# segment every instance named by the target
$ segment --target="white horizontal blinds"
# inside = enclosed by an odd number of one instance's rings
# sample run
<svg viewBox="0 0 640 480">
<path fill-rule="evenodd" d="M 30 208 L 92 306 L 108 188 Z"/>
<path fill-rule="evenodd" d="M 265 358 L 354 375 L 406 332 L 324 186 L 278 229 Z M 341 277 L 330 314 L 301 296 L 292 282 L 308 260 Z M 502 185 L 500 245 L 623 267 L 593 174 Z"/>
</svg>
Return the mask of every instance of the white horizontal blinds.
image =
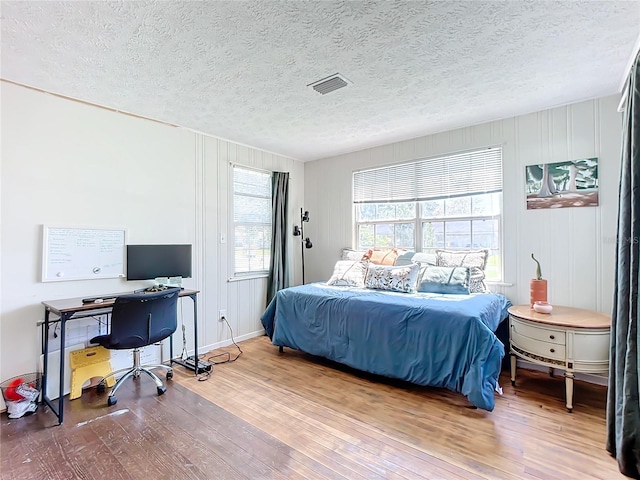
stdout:
<svg viewBox="0 0 640 480">
<path fill-rule="evenodd" d="M 271 173 L 253 170 L 233 165 L 233 211 L 234 233 L 234 269 L 236 274 L 242 274 L 268 271 L 269 267 L 272 229 Z"/>
<path fill-rule="evenodd" d="M 354 173 L 354 203 L 374 203 L 385 202 L 418 201 L 483 193 L 497 192 L 502 190 L 502 147 L 493 147 L 488 149 L 420 160 L 418 161 L 362 171 Z"/>
</svg>

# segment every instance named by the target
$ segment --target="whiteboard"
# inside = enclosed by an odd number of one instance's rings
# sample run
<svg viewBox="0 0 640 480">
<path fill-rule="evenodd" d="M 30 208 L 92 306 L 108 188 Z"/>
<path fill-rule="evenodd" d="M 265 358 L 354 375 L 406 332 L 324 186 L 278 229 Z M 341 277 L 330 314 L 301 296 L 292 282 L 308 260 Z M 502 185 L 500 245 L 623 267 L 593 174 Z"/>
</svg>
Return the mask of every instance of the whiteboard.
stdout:
<svg viewBox="0 0 640 480">
<path fill-rule="evenodd" d="M 43 234 L 42 282 L 125 277 L 125 257 L 126 229 L 67 227 L 49 226 L 43 225 Z"/>
</svg>

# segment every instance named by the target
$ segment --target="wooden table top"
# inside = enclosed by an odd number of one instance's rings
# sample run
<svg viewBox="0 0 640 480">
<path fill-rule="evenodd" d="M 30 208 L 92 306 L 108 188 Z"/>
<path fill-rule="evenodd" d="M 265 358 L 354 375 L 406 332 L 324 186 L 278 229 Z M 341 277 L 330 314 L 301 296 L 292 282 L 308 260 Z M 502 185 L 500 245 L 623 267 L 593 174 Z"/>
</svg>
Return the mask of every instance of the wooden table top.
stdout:
<svg viewBox="0 0 640 480">
<path fill-rule="evenodd" d="M 553 311 L 549 314 L 544 314 L 536 312 L 530 305 L 518 305 L 509 307 L 508 312 L 512 315 L 519 318 L 551 326 L 557 326 L 573 328 L 592 329 L 603 329 L 610 328 L 611 324 L 611 319 L 609 315 L 590 310 L 560 306 L 553 306 Z"/>
<path fill-rule="evenodd" d="M 83 303 L 82 300 L 88 297 L 81 297 L 53 300 L 45 301 L 41 302 L 46 308 L 56 314 L 59 314 L 65 312 L 78 312 L 86 310 L 109 309 L 112 307 L 115 300 L 115 297 L 135 293 L 131 291 L 123 292 L 100 295 L 94 295 L 95 298 L 104 298 L 105 300 L 101 303 Z M 194 290 L 182 289 L 179 294 L 180 297 L 188 296 L 199 293 L 199 290 Z M 110 298 L 109 301 L 105 299 Z"/>
</svg>

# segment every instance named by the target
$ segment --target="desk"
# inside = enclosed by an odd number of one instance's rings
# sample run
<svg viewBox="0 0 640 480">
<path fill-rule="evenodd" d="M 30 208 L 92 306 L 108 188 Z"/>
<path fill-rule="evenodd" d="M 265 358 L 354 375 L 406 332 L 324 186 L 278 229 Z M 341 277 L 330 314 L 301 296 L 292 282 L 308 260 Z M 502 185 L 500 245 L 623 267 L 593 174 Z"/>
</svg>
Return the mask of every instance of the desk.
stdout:
<svg viewBox="0 0 640 480">
<path fill-rule="evenodd" d="M 609 364 L 610 317 L 604 314 L 588 310 L 568 307 L 554 306 L 551 314 L 542 314 L 534 311 L 529 304 L 509 307 L 510 329 L 511 380 L 515 386 L 516 368 L 516 357 L 537 364 L 549 367 L 552 374 L 554 368 L 565 370 L 566 408 L 570 414 L 573 409 L 573 386 L 574 372 L 587 373 L 607 373 Z"/>
<path fill-rule="evenodd" d="M 64 379 L 65 357 L 64 359 L 66 325 L 67 321 L 86 318 L 87 316 L 109 314 L 116 299 L 106 300 L 102 303 L 82 303 L 82 297 L 68 299 L 62 299 L 42 302 L 45 308 L 45 313 L 43 327 L 43 350 L 44 358 L 43 367 L 42 396 L 43 400 L 51 409 L 58 419 L 60 425 L 63 421 Z M 51 325 L 60 321 L 60 337 L 59 394 L 57 408 L 47 396 L 49 339 L 49 329 Z M 194 358 L 198 359 L 197 322 L 197 290 L 181 290 L 178 297 L 190 297 L 193 301 L 194 343 Z M 133 293 L 132 291 L 113 294 L 107 294 L 95 297 L 99 298 L 115 297 Z M 170 360 L 173 364 L 173 343 L 171 338 L 170 347 Z M 53 319 L 49 318 L 51 313 L 60 317 Z M 196 375 L 199 373 L 196 368 Z"/>
</svg>

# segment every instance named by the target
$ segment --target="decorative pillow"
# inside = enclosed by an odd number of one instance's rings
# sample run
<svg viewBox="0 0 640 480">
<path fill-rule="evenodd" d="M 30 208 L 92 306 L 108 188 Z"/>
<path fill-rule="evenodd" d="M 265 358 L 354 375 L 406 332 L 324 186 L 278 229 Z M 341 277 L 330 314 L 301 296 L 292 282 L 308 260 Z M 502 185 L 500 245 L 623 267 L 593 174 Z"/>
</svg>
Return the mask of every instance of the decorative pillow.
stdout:
<svg viewBox="0 0 640 480">
<path fill-rule="evenodd" d="M 393 266 L 398 256 L 397 249 L 393 249 L 377 250 L 369 250 L 364 258 L 368 258 L 372 264 L 381 265 L 388 265 Z"/>
<path fill-rule="evenodd" d="M 429 266 L 424 271 L 418 284 L 417 291 L 421 292 L 447 294 L 469 294 L 469 285 L 470 275 L 469 268 L 465 267 L 447 267 Z"/>
<path fill-rule="evenodd" d="M 391 266 L 370 264 L 367 270 L 365 281 L 365 288 L 396 291 L 408 293 L 414 293 L 418 274 L 420 268 L 418 264 L 413 264 L 405 266 Z"/>
<path fill-rule="evenodd" d="M 416 251 L 397 251 L 398 255 L 394 263 L 395 266 L 405 266 L 415 262 L 412 261 L 413 256 L 416 255 Z"/>
<path fill-rule="evenodd" d="M 470 293 L 486 293 L 488 290 L 484 282 L 485 274 L 484 272 L 489 254 L 488 248 L 483 250 L 463 251 L 436 250 L 437 266 L 455 267 L 457 266 L 468 267 L 470 272 L 469 289 Z"/>
<path fill-rule="evenodd" d="M 412 258 L 413 262 L 422 264 L 422 266 L 437 266 L 437 261 L 436 254 L 423 252 L 417 252 Z"/>
<path fill-rule="evenodd" d="M 345 260 L 358 261 L 362 260 L 364 256 L 369 252 L 365 251 L 359 251 L 348 248 L 343 248 L 342 251 L 341 256 L 341 260 Z"/>
<path fill-rule="evenodd" d="M 404 251 L 399 254 L 394 264 L 397 266 L 409 265 L 412 263 L 418 263 L 420 266 L 420 270 L 417 278 L 422 278 L 425 269 L 429 266 L 436 266 L 436 255 L 433 253 L 429 253 L 409 251 Z"/>
<path fill-rule="evenodd" d="M 364 287 L 366 271 L 367 273 L 368 262 L 359 260 L 355 261 L 347 260 L 341 260 L 335 263 L 333 275 L 327 282 L 327 285 L 340 286 L 347 286 Z"/>
</svg>

